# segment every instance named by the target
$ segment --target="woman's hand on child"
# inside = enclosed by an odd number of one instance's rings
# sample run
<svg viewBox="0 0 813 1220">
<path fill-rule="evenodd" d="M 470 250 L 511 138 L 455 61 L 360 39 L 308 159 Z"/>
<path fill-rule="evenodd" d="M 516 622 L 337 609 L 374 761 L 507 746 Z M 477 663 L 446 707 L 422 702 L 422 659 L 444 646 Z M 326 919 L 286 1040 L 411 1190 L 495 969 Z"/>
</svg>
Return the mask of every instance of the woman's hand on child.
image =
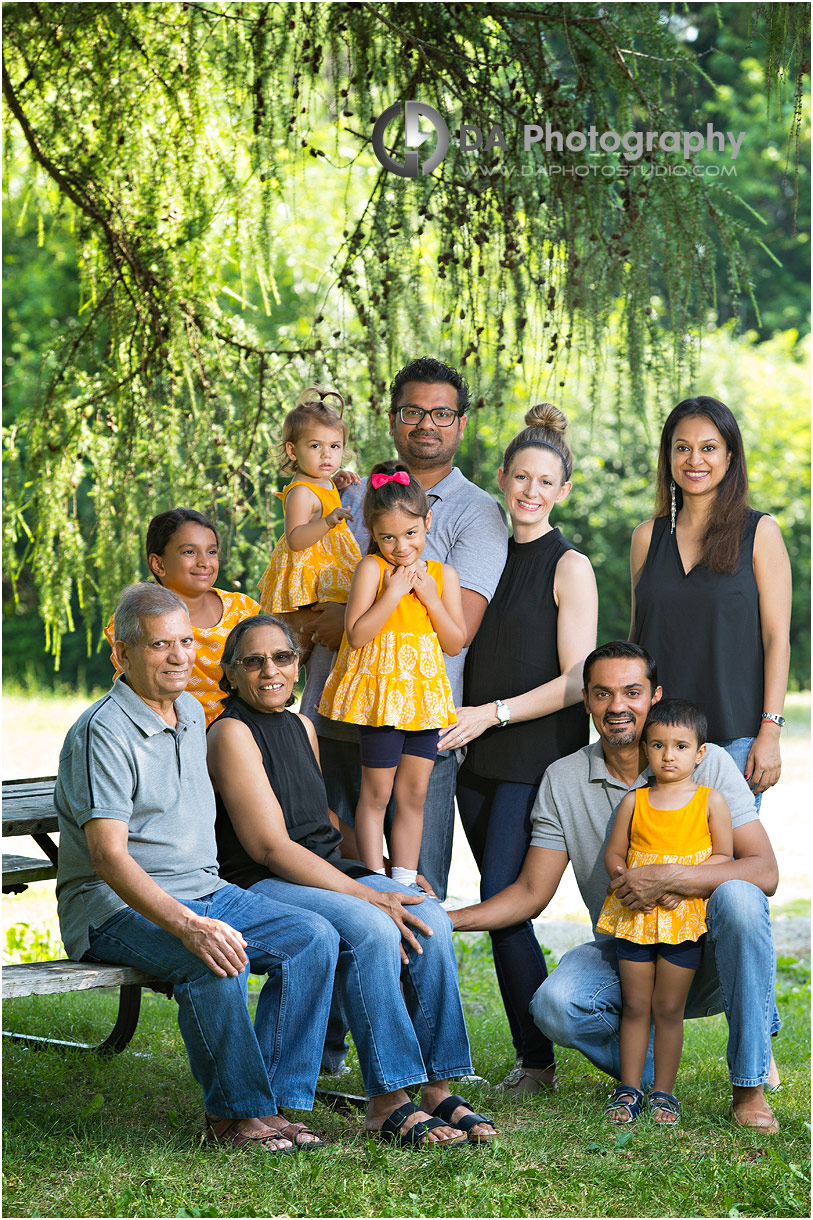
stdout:
<svg viewBox="0 0 813 1220">
<path fill-rule="evenodd" d="M 497 725 L 494 702 L 490 704 L 470 707 L 455 707 L 457 723 L 444 730 L 438 740 L 438 751 L 458 749 L 479 736 L 488 728 Z"/>
<path fill-rule="evenodd" d="M 334 509 L 323 518 L 329 529 L 331 529 L 338 525 L 341 521 L 346 520 L 353 521 L 353 516 L 349 509 L 340 506 Z"/>
<path fill-rule="evenodd" d="M 360 476 L 349 470 L 341 469 L 332 476 L 334 484 L 339 492 L 351 485 L 360 483 Z"/>
</svg>

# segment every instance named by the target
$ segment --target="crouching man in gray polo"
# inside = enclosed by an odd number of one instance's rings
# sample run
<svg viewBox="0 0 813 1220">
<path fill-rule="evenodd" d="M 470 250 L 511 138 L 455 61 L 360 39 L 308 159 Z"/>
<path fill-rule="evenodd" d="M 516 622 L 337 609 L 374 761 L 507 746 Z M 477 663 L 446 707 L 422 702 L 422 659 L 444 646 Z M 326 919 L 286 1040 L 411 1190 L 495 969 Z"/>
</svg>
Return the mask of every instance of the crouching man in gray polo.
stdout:
<svg viewBox="0 0 813 1220">
<path fill-rule="evenodd" d="M 338 935 L 328 921 L 226 883 L 218 875 L 214 832 L 215 802 L 207 772 L 204 715 L 199 703 L 185 691 L 196 649 L 186 604 L 171 591 L 148 583 L 125 588 L 116 610 L 113 654 L 123 677 L 71 727 L 62 749 L 54 799 L 59 818 L 60 844 L 57 895 L 61 933 L 69 957 L 132 966 L 173 985 L 180 1027 L 193 1074 L 203 1088 L 207 1141 L 280 1152 L 320 1142 L 304 1124 L 290 1123 L 278 1111 L 279 1105 L 312 1108 L 338 955 Z M 267 973 L 253 1025 L 247 1008 L 247 973 Z"/>
</svg>

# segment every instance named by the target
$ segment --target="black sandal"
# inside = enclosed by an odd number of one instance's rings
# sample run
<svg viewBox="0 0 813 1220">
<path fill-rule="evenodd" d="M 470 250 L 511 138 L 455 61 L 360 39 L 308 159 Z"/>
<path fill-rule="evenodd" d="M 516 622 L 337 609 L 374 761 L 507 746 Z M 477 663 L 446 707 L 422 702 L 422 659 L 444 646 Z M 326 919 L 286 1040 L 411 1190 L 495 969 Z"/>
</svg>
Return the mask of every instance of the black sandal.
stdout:
<svg viewBox="0 0 813 1220">
<path fill-rule="evenodd" d="M 659 1110 L 674 1116 L 674 1121 L 660 1121 L 652 1118 L 659 1126 L 678 1126 L 680 1122 L 680 1103 L 675 1096 L 665 1091 L 653 1090 L 648 1095 L 649 1107 L 650 1111 Z"/>
<path fill-rule="evenodd" d="M 497 1137 L 499 1133 L 490 1117 L 474 1112 L 473 1108 L 465 1099 L 458 1095 L 450 1095 L 441 1102 L 433 1111 L 433 1116 L 441 1119 L 448 1125 L 464 1131 L 468 1142 L 475 1144 L 486 1143 Z M 479 1124 L 485 1124 L 491 1127 L 492 1131 L 484 1136 L 473 1133 L 472 1129 Z M 465 1106 L 469 1112 L 460 1118 L 452 1120 L 453 1111 L 460 1106 Z"/>
<path fill-rule="evenodd" d="M 391 1113 L 379 1129 L 367 1133 L 376 1136 L 383 1142 L 392 1142 L 407 1147 L 423 1149 L 430 1143 L 427 1138 L 429 1132 L 438 1128 L 450 1125 L 438 1117 L 432 1117 L 415 1123 L 405 1130 L 403 1124 L 409 1115 L 419 1112 L 419 1107 L 408 1100 Z M 431 1141 L 435 1147 L 452 1146 L 465 1142 L 467 1138 L 464 1134 L 450 1139 Z"/>
</svg>

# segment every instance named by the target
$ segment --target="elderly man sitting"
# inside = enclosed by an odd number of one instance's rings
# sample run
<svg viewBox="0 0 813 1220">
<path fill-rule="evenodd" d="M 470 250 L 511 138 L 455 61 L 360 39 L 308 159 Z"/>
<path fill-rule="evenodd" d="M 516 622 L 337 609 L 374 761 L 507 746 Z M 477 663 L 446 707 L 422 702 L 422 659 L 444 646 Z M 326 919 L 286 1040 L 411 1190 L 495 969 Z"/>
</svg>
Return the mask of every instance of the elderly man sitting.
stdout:
<svg viewBox="0 0 813 1220">
<path fill-rule="evenodd" d="M 207 1141 L 280 1152 L 321 1143 L 303 1123 L 289 1123 L 278 1111 L 279 1104 L 308 1109 L 313 1104 L 340 940 L 328 921 L 226 883 L 218 875 L 214 833 L 215 801 L 207 773 L 204 719 L 200 705 L 185 690 L 196 652 L 187 606 L 176 594 L 159 586 L 143 584 L 125 588 L 115 613 L 114 657 L 124 676 L 70 728 L 62 750 L 54 799 L 59 817 L 60 847 L 57 892 L 61 934 L 70 957 L 129 965 L 172 984 L 181 1030 L 193 1073 L 203 1089 Z M 247 1007 L 247 973 L 267 973 L 253 1025 Z"/>
</svg>

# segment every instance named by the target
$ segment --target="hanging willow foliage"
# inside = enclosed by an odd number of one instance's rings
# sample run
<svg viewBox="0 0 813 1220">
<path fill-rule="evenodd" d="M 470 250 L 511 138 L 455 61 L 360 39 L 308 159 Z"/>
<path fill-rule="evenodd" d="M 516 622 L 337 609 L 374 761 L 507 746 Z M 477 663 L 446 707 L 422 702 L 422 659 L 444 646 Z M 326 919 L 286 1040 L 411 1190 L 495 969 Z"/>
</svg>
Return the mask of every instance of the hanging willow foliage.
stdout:
<svg viewBox="0 0 813 1220">
<path fill-rule="evenodd" d="M 632 399 L 644 410 L 643 373 L 657 366 L 676 384 L 691 359 L 690 331 L 714 303 L 714 248 L 722 249 L 733 298 L 749 290 L 742 229 L 723 186 L 669 170 L 695 164 L 678 152 L 650 151 L 629 175 L 623 148 L 601 155 L 612 174 L 576 172 L 591 159 L 571 150 L 522 153 L 522 126 L 549 123 L 555 131 L 682 131 L 693 126 L 693 85 L 702 75 L 689 47 L 676 37 L 675 20 L 657 4 L 20 3 L 6 8 L 3 21 L 6 177 L 24 179 L 27 208 L 73 229 L 82 297 L 80 314 L 44 355 L 40 386 L 6 437 L 5 541 L 19 572 L 28 564 L 55 655 L 77 593 L 91 639 L 123 584 L 137 576 L 145 522 L 153 513 L 180 502 L 216 513 L 227 528 L 230 576 L 255 572 L 273 543 L 275 471 L 269 461 L 276 425 L 302 383 L 318 377 L 363 394 L 369 408 L 353 422 L 358 443 L 382 411 L 388 377 L 403 360 L 428 349 L 464 367 L 495 407 L 518 363 L 562 376 L 577 350 L 599 357 L 612 316 Z M 313 163 L 346 185 L 343 238 L 331 248 L 328 229 L 308 316 L 275 324 L 275 266 L 285 244 L 292 189 L 316 191 Z M 444 114 L 453 132 L 463 121 L 487 134 L 498 124 L 508 147 L 474 155 L 453 144 L 439 169 L 411 181 L 383 171 L 369 149 L 374 121 L 389 105 L 417 98 Z M 795 85 L 806 52 L 806 5 L 752 5 L 754 50 L 768 66 L 771 88 Z M 393 150 L 404 134 L 396 122 L 386 133 Z"/>
</svg>

